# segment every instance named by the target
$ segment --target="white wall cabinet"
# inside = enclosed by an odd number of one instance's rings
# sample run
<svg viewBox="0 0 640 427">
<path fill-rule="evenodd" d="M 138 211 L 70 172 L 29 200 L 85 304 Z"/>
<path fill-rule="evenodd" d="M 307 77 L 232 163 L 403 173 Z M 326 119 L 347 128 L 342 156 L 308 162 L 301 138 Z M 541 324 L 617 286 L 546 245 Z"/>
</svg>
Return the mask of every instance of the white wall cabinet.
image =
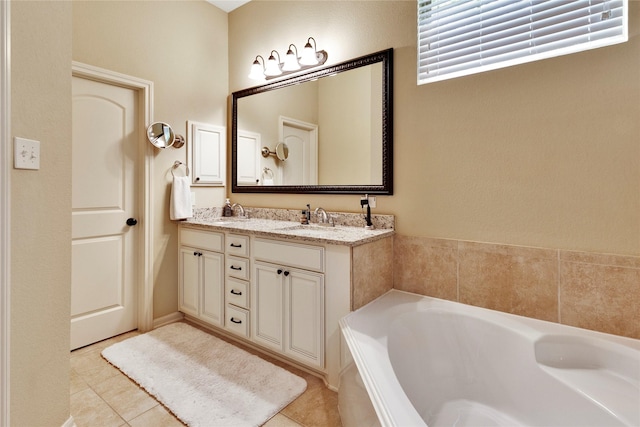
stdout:
<svg viewBox="0 0 640 427">
<path fill-rule="evenodd" d="M 213 325 L 224 326 L 224 253 L 212 251 L 222 249 L 223 234 L 219 233 L 212 233 L 181 229 L 181 245 L 179 251 L 179 310 Z"/>
<path fill-rule="evenodd" d="M 226 174 L 226 131 L 225 127 L 218 126 L 192 121 L 188 121 L 187 146 L 187 163 L 191 172 L 192 180 L 192 185 L 201 186 L 224 186 Z"/>
<path fill-rule="evenodd" d="M 256 342 L 279 351 L 286 355 L 318 368 L 324 367 L 324 275 L 297 269 L 287 266 L 256 262 L 254 269 L 255 273 L 253 285 L 253 337 Z"/>
</svg>

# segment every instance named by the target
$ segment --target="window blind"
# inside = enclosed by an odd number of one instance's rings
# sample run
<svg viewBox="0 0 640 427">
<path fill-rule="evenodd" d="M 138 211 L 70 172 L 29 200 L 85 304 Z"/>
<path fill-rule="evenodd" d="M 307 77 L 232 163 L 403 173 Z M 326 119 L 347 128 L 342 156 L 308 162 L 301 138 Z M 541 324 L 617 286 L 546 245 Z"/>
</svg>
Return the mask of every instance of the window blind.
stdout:
<svg viewBox="0 0 640 427">
<path fill-rule="evenodd" d="M 418 8 L 418 84 L 422 84 L 595 48 L 628 41 L 628 0 L 417 0 Z"/>
</svg>

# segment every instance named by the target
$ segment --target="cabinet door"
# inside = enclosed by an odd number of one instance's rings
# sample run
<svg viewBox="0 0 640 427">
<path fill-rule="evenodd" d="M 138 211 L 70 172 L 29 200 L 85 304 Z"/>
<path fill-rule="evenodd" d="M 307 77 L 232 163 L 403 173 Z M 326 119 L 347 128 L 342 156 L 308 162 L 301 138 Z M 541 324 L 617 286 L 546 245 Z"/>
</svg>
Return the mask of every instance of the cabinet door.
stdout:
<svg viewBox="0 0 640 427">
<path fill-rule="evenodd" d="M 324 284 L 323 275 L 300 271 L 293 269 L 286 269 L 287 275 L 285 281 L 285 290 L 286 294 L 285 301 L 286 312 L 285 321 L 285 353 L 289 355 L 321 368 L 324 364 Z"/>
<path fill-rule="evenodd" d="M 188 121 L 187 147 L 188 151 L 188 165 L 193 173 L 192 178 L 192 185 L 215 185 L 223 186 L 225 182 L 226 170 L 226 128 L 192 121 Z"/>
<path fill-rule="evenodd" d="M 198 315 L 199 288 L 200 278 L 199 264 L 200 256 L 198 251 L 192 248 L 185 247 L 181 247 L 179 261 L 179 310 L 184 313 L 196 316 Z"/>
<path fill-rule="evenodd" d="M 266 346 L 282 351 L 283 349 L 283 313 L 284 293 L 283 272 L 282 268 L 260 263 L 255 263 L 255 272 L 253 286 L 251 294 L 252 304 L 252 323 L 253 339 L 257 342 Z"/>
<path fill-rule="evenodd" d="M 238 129 L 237 144 L 237 159 L 241 159 L 237 163 L 237 184 L 264 185 L 260 180 L 260 167 L 261 163 L 260 154 L 262 145 L 261 142 L 261 134 L 250 132 Z"/>
<path fill-rule="evenodd" d="M 202 251 L 201 262 L 201 274 L 202 280 L 201 297 L 201 306 L 200 317 L 204 320 L 214 325 L 223 326 L 224 320 L 224 254 L 216 253 Z"/>
</svg>

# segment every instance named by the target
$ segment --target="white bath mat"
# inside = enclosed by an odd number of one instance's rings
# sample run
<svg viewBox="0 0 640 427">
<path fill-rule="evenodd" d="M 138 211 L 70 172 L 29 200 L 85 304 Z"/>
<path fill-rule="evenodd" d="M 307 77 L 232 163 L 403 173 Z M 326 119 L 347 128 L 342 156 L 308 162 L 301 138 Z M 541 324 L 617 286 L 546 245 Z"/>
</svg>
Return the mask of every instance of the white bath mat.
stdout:
<svg viewBox="0 0 640 427">
<path fill-rule="evenodd" d="M 110 346 L 102 352 L 103 357 L 154 396 L 188 426 L 260 426 L 292 401 L 306 389 L 306 381 L 288 371 L 184 323 L 174 323 Z"/>
</svg>

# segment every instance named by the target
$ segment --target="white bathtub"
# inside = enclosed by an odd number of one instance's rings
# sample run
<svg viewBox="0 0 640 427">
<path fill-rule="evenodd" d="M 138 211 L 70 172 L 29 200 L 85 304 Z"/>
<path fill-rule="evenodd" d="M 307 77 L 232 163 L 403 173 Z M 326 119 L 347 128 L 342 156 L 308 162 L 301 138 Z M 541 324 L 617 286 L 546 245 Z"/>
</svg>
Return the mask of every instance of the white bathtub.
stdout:
<svg viewBox="0 0 640 427">
<path fill-rule="evenodd" d="M 640 341 L 556 324 L 394 290 L 343 318 L 340 323 L 343 335 L 357 368 L 347 369 L 340 380 L 339 405 L 344 425 L 427 426 L 640 426 Z M 357 391 L 366 389 L 371 403 L 357 396 Z M 377 416 L 367 415 L 366 406 L 372 404 Z M 365 402 L 362 407 L 355 402 Z"/>
</svg>

